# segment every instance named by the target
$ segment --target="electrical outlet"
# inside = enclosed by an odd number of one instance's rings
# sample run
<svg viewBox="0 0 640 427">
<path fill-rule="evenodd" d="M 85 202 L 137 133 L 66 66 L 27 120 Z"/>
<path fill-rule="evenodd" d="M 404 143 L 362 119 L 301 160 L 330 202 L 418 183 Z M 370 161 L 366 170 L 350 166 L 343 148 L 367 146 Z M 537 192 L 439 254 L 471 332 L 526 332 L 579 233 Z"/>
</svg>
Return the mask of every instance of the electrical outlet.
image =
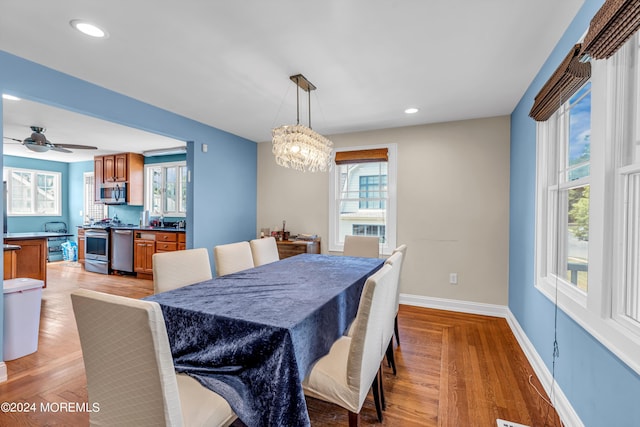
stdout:
<svg viewBox="0 0 640 427">
<path fill-rule="evenodd" d="M 530 427 L 525 425 L 513 422 L 500 419 L 497 419 L 497 426 L 500 427 Z"/>
<path fill-rule="evenodd" d="M 452 284 L 457 284 L 458 282 L 458 277 L 457 273 L 450 273 L 449 278 L 449 283 Z"/>
</svg>

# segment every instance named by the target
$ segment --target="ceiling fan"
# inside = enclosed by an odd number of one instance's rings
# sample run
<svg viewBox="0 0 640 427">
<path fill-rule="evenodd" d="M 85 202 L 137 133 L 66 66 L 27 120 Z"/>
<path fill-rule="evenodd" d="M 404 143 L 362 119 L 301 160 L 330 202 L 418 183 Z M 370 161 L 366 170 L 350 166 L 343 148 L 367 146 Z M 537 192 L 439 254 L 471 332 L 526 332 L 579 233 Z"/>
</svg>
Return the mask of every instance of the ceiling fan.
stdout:
<svg viewBox="0 0 640 427">
<path fill-rule="evenodd" d="M 45 152 L 51 150 L 66 153 L 72 153 L 71 149 L 97 149 L 97 147 L 84 145 L 70 144 L 55 144 L 46 139 L 43 133 L 46 129 L 36 126 L 31 126 L 32 133 L 31 136 L 23 140 L 7 137 L 3 138 L 18 142 L 30 150 L 36 152 Z"/>
</svg>

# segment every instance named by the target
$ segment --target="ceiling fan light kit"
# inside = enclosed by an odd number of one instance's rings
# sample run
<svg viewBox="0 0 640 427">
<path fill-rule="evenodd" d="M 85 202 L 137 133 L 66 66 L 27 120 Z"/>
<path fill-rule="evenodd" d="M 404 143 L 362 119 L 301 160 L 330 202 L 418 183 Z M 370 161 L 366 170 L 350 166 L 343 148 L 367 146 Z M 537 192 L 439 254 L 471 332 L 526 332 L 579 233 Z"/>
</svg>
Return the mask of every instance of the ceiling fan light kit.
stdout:
<svg viewBox="0 0 640 427">
<path fill-rule="evenodd" d="M 317 88 L 302 75 L 298 74 L 289 78 L 298 85 L 297 100 L 297 124 L 293 126 L 285 125 L 272 130 L 272 150 L 277 164 L 284 167 L 310 172 L 325 171 L 331 167 L 332 148 L 333 144 L 330 140 L 312 130 L 310 123 L 310 92 Z M 299 124 L 299 88 L 309 93 L 309 127 Z"/>
</svg>

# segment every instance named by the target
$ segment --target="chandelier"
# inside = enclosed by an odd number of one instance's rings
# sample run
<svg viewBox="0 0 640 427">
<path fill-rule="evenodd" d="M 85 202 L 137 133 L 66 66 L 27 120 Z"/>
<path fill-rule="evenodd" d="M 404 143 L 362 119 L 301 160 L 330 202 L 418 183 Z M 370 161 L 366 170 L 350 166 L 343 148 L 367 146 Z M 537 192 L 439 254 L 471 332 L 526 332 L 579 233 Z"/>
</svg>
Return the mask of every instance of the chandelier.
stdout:
<svg viewBox="0 0 640 427">
<path fill-rule="evenodd" d="M 273 129 L 272 151 L 275 157 L 276 163 L 282 166 L 302 171 L 314 172 L 319 171 L 325 171 L 331 167 L 331 159 L 333 143 L 329 140 L 311 129 L 310 92 L 317 88 L 302 75 L 298 74 L 289 77 L 297 86 L 297 125 L 286 125 Z M 299 88 L 309 93 L 309 127 L 299 124 Z"/>
</svg>

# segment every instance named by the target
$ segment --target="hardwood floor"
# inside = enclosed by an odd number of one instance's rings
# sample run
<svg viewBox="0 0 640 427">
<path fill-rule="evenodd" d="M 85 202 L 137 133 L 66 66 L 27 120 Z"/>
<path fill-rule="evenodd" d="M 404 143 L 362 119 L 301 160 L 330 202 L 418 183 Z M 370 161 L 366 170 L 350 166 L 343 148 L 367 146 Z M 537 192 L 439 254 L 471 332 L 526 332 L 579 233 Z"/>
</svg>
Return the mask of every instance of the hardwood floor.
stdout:
<svg viewBox="0 0 640 427">
<path fill-rule="evenodd" d="M 529 383 L 529 377 L 533 374 L 532 383 L 544 394 L 543 389 L 504 319 L 405 306 L 401 306 L 399 317 L 401 345 L 395 349 L 397 376 L 385 365 L 383 379 L 387 406 L 382 423 L 378 423 L 372 397 L 368 397 L 361 412 L 362 425 L 403 426 L 496 426 L 496 419 L 500 418 L 530 426 L 561 426 L 554 409 L 548 406 Z M 60 410 L 59 405 L 66 402 L 81 404 L 88 401 L 81 352 L 69 296 L 70 292 L 80 287 L 136 298 L 152 294 L 152 281 L 123 276 L 109 276 L 85 272 L 78 263 L 60 262 L 48 264 L 48 286 L 43 293 L 39 346 L 37 353 L 7 362 L 9 381 L 0 384 L 0 401 L 34 404 L 36 411 L 25 413 L 0 413 L 0 426 L 88 426 L 89 413 Z M 307 401 L 313 426 L 348 426 L 347 412 L 341 408 L 309 397 Z M 49 412 L 40 411 L 40 405 L 51 404 Z"/>
</svg>

